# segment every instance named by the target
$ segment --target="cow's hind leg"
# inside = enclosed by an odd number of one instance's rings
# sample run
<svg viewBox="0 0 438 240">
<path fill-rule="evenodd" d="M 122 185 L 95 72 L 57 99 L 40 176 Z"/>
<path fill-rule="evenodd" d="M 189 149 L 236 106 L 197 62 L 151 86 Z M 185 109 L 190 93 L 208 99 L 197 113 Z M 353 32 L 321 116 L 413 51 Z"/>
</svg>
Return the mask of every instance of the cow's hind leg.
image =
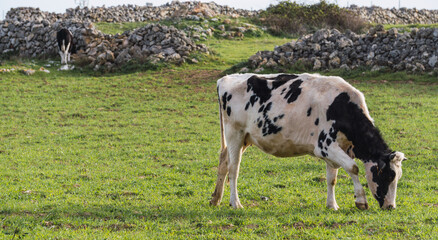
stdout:
<svg viewBox="0 0 438 240">
<path fill-rule="evenodd" d="M 223 196 L 224 186 L 225 180 L 228 173 L 228 162 L 229 162 L 227 146 L 223 149 L 222 149 L 220 154 L 219 161 L 218 171 L 216 185 L 214 192 L 212 195 L 212 200 L 211 198 L 210 204 L 215 206 L 219 205 L 221 201 Z"/>
<path fill-rule="evenodd" d="M 338 210 L 339 208 L 336 201 L 335 196 L 335 187 L 337 180 L 337 175 L 339 166 L 336 167 L 336 168 L 332 165 L 334 164 L 327 163 L 326 165 L 327 179 L 327 202 L 326 206 L 331 209 Z"/>
<path fill-rule="evenodd" d="M 366 198 L 365 192 L 360 182 L 358 177 L 359 169 L 355 161 L 348 156 L 337 144 L 338 143 L 334 143 L 328 147 L 327 151 L 327 155 L 326 157 L 336 164 L 344 168 L 345 170 L 350 176 L 353 182 L 356 199 L 355 203 L 357 208 L 363 210 L 368 209 L 368 206 Z"/>
<path fill-rule="evenodd" d="M 234 208 L 244 208 L 241 204 L 238 196 L 237 185 L 237 180 L 238 178 L 241 159 L 242 154 L 244 150 L 243 141 L 244 143 L 244 136 L 242 132 L 238 130 L 230 129 L 226 133 L 226 138 L 228 145 L 229 162 L 228 163 L 228 174 L 230 182 L 230 205 Z"/>
</svg>

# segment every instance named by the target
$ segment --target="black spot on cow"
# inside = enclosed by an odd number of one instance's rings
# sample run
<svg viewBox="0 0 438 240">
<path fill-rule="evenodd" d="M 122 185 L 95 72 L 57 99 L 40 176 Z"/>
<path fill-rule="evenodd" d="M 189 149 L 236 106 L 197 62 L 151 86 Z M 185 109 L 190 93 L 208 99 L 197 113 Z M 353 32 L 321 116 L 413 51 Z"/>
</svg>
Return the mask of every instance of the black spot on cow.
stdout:
<svg viewBox="0 0 438 240">
<path fill-rule="evenodd" d="M 258 128 L 261 128 L 263 124 L 263 121 L 258 121 Z"/>
<path fill-rule="evenodd" d="M 299 77 L 298 75 L 292 74 L 281 74 L 277 76 L 272 78 L 268 78 L 268 79 L 273 80 L 275 80 L 279 82 L 280 81 L 287 81 L 295 79 Z M 279 85 L 280 86 L 283 84 Z"/>
<path fill-rule="evenodd" d="M 284 114 L 282 114 L 274 118 L 274 122 L 276 122 L 278 120 L 282 119 L 284 116 Z"/>
<path fill-rule="evenodd" d="M 271 134 L 275 134 L 281 131 L 282 127 L 278 126 L 273 123 L 276 121 L 271 120 L 268 115 L 268 113 L 271 109 L 272 105 L 272 102 L 270 102 L 264 107 L 263 112 L 263 122 L 259 122 L 258 127 L 263 127 L 262 130 L 263 137 L 264 136 Z M 278 118 L 279 116 L 275 117 Z"/>
<path fill-rule="evenodd" d="M 327 157 L 329 155 L 327 153 L 321 150 L 321 154 L 323 157 Z"/>
<path fill-rule="evenodd" d="M 309 135 L 314 136 L 314 133 L 313 132 Z"/>
<path fill-rule="evenodd" d="M 259 109 L 258 111 L 259 113 L 263 111 L 265 106 L 266 105 L 262 105 Z"/>
<path fill-rule="evenodd" d="M 301 90 L 300 85 L 301 85 L 303 81 L 301 80 L 297 80 L 290 84 L 289 89 L 286 94 L 284 98 L 287 99 L 287 102 L 290 103 L 294 102 L 298 98 L 301 93 Z"/>
<path fill-rule="evenodd" d="M 353 152 L 355 156 L 365 162 L 369 161 L 378 162 L 385 158 L 391 151 L 381 136 L 380 132 L 366 116 L 358 105 L 350 101 L 350 96 L 345 92 L 338 95 L 330 105 L 327 111 L 327 121 L 334 120 L 333 129 L 330 133 L 331 136 L 336 136 L 337 131 L 340 131 L 346 135 L 347 139 L 353 143 L 354 147 Z"/>
<path fill-rule="evenodd" d="M 274 124 L 269 118 L 265 118 L 262 131 L 263 135 L 264 136 L 272 134 L 275 134 L 281 131 L 282 127 L 280 127 Z"/>
<path fill-rule="evenodd" d="M 331 140 L 335 141 L 337 137 L 337 132 L 339 131 L 335 130 L 333 127 L 329 129 L 329 136 L 333 139 Z"/>
<path fill-rule="evenodd" d="M 324 131 L 321 131 L 318 138 L 318 147 L 321 149 L 323 149 L 323 143 L 326 141 L 327 135 Z"/>
<path fill-rule="evenodd" d="M 228 103 L 231 99 L 232 97 L 231 93 L 229 96 L 228 93 L 228 92 L 225 92 L 222 97 L 223 109 L 226 110 L 227 106 L 227 101 Z"/>
<path fill-rule="evenodd" d="M 389 185 L 394 181 L 396 174 L 390 167 L 389 161 L 389 157 L 385 160 L 381 160 L 381 162 L 379 162 L 377 166 L 374 166 L 370 169 L 373 175 L 372 178 L 373 182 L 374 182 L 378 185 L 376 190 L 376 194 L 374 196 L 379 203 L 380 207 L 382 207 L 384 203 L 384 200 L 387 194 L 389 189 Z"/>
<path fill-rule="evenodd" d="M 250 98 L 251 106 L 254 106 L 254 104 L 258 99 L 261 105 L 262 104 L 269 100 L 271 96 L 271 90 L 268 86 L 268 82 L 266 79 L 255 76 L 251 76 L 247 81 L 247 92 L 253 91 L 253 95 Z"/>
<path fill-rule="evenodd" d="M 316 119 L 314 124 L 317 125 L 319 124 L 319 118 Z"/>
<path fill-rule="evenodd" d="M 249 106 L 249 104 L 252 106 L 254 106 L 255 102 L 259 99 L 256 95 L 252 95 L 249 100 L 249 102 L 247 105 Z"/>
<path fill-rule="evenodd" d="M 270 111 L 272 106 L 272 102 L 271 102 L 267 104 L 263 111 L 263 112 L 264 117 L 267 113 L 268 112 Z"/>
<path fill-rule="evenodd" d="M 307 109 L 307 116 L 309 117 L 311 115 L 312 107 L 309 107 L 308 111 Z"/>
<path fill-rule="evenodd" d="M 231 114 L 231 107 L 228 106 L 227 109 L 227 115 L 230 116 Z"/>
<path fill-rule="evenodd" d="M 330 146 L 331 142 L 332 144 L 332 139 L 328 138 L 327 137 L 326 142 L 327 146 Z"/>
<path fill-rule="evenodd" d="M 250 102 L 248 102 L 245 107 L 245 110 L 249 110 L 248 109 L 250 105 Z"/>
<path fill-rule="evenodd" d="M 297 75 L 281 74 L 273 78 L 267 78 L 270 80 L 275 80 L 272 83 L 272 89 L 276 89 L 283 85 L 287 82 L 294 79 L 298 78 L 298 76 Z"/>
<path fill-rule="evenodd" d="M 282 89 L 282 90 L 280 94 L 281 95 L 283 95 L 287 88 L 286 88 Z"/>
</svg>

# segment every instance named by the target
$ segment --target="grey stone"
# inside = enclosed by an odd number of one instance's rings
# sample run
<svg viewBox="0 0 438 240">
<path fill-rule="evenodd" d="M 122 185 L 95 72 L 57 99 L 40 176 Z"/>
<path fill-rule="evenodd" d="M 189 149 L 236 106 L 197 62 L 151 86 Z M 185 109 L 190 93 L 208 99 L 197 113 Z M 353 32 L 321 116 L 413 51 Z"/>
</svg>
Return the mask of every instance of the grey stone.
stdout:
<svg viewBox="0 0 438 240">
<path fill-rule="evenodd" d="M 430 67 L 434 68 L 436 66 L 438 59 L 436 55 L 432 55 L 434 56 L 430 57 L 428 63 Z"/>
</svg>

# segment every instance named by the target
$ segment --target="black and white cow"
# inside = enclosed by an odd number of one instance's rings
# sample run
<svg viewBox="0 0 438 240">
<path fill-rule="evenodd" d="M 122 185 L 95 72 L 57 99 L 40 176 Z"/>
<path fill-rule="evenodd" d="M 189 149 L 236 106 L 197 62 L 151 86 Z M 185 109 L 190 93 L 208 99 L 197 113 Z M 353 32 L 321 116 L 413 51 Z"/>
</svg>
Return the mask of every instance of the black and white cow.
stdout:
<svg viewBox="0 0 438 240">
<path fill-rule="evenodd" d="M 72 53 L 76 53 L 75 44 L 74 46 L 73 39 L 73 35 L 69 30 L 64 28 L 57 32 L 57 41 L 59 49 L 59 53 L 61 57 L 61 64 L 67 64 L 70 60 L 70 56 Z"/>
<path fill-rule="evenodd" d="M 308 154 L 321 158 L 326 162 L 327 184 L 327 207 L 337 210 L 339 208 L 336 202 L 334 190 L 337 176 L 338 168 L 343 167 L 353 180 L 357 209 L 369 209 L 365 193 L 358 176 L 359 169 L 353 158 L 358 158 L 364 162 L 369 189 L 377 200 L 381 208 L 386 209 L 395 208 L 397 183 L 402 174 L 401 163 L 405 158 L 403 153 L 390 150 L 370 117 L 363 94 L 339 77 L 328 77 L 312 74 L 299 74 L 295 75 L 281 74 L 262 75 L 248 74 L 234 74 L 219 79 L 217 85 L 220 107 L 221 139 L 221 149 L 216 186 L 210 204 L 219 205 L 222 199 L 225 179 L 228 173 L 231 191 L 230 204 L 235 208 L 242 208 L 237 191 L 237 181 L 242 152 L 249 146 L 253 144 L 265 152 L 278 157 L 289 157 Z"/>
</svg>

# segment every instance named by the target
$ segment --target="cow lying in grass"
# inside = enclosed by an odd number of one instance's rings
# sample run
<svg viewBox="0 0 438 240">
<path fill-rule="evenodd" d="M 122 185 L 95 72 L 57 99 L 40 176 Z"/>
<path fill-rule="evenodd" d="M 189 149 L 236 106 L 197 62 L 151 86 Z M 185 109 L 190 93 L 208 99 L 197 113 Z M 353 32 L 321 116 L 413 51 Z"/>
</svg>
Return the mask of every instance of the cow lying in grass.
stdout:
<svg viewBox="0 0 438 240">
<path fill-rule="evenodd" d="M 67 65 L 70 60 L 70 56 L 72 53 L 76 53 L 75 44 L 74 46 L 73 39 L 73 35 L 69 30 L 64 28 L 57 32 L 57 44 L 58 42 L 59 53 L 61 57 L 61 64 L 65 64 Z"/>
<path fill-rule="evenodd" d="M 250 74 L 235 74 L 218 79 L 217 85 L 220 107 L 221 141 L 221 149 L 216 186 L 210 204 L 219 205 L 223 195 L 224 181 L 228 173 L 231 189 L 230 204 L 235 208 L 242 208 L 237 191 L 237 181 L 241 156 L 248 146 L 254 145 L 265 152 L 278 157 L 289 157 L 308 154 L 321 158 L 326 162 L 327 184 L 327 207 L 335 210 L 339 208 L 336 202 L 334 190 L 337 176 L 338 168 L 343 167 L 353 180 L 357 209 L 369 209 L 365 193 L 358 176 L 359 169 L 353 158 L 358 158 L 364 162 L 368 186 L 382 209 L 396 208 L 396 197 L 397 183 L 402 174 L 401 163 L 405 158 L 403 153 L 390 150 L 370 117 L 363 94 L 341 78 L 307 74 L 288 75 L 284 74 L 258 75 Z"/>
</svg>

